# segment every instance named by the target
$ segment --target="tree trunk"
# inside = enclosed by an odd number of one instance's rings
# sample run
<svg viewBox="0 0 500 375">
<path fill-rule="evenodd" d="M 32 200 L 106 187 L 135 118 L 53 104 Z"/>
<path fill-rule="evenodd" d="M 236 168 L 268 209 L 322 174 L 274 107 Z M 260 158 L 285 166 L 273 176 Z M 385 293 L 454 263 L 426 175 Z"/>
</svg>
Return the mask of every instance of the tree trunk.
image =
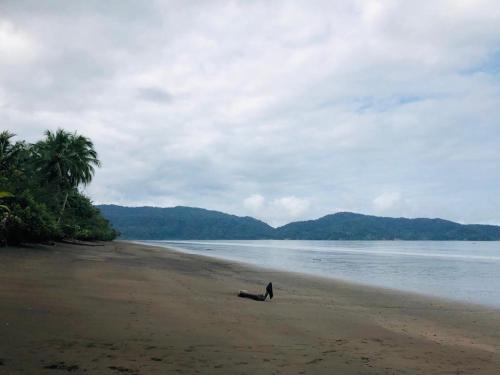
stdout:
<svg viewBox="0 0 500 375">
<path fill-rule="evenodd" d="M 57 223 L 58 224 L 59 224 L 61 220 L 66 206 L 69 193 L 67 192 L 66 191 L 62 207 L 60 213 Z"/>
</svg>

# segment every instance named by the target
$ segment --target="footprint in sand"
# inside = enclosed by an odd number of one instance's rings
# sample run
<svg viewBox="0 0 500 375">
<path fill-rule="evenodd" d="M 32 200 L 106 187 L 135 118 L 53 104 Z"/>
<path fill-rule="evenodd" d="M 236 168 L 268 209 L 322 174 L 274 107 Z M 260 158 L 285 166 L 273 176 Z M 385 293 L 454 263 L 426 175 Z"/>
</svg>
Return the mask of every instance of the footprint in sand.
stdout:
<svg viewBox="0 0 500 375">
<path fill-rule="evenodd" d="M 79 370 L 79 366 L 77 365 L 66 365 L 65 362 L 60 362 L 58 363 L 52 364 L 44 366 L 43 368 L 46 369 L 50 369 L 65 370 L 69 372 Z"/>
<path fill-rule="evenodd" d="M 321 353 L 325 354 L 337 352 L 337 350 L 332 350 L 334 349 L 330 350 L 324 351 Z"/>
<path fill-rule="evenodd" d="M 315 359 L 314 359 L 308 362 L 305 363 L 308 365 L 317 363 L 324 360 L 321 358 L 317 358 Z"/>
<path fill-rule="evenodd" d="M 137 374 L 137 370 L 127 368 L 120 366 L 109 366 L 108 368 L 115 371 L 125 373 Z"/>
</svg>

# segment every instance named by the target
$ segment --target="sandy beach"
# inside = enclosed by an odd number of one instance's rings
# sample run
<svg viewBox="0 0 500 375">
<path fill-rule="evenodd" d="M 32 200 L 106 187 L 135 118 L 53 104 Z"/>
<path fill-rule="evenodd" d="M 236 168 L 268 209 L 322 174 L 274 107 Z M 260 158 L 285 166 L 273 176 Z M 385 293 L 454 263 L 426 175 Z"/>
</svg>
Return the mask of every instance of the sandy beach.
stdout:
<svg viewBox="0 0 500 375">
<path fill-rule="evenodd" d="M 0 249 L 0 374 L 54 374 L 66 372 L 77 374 L 213 374 L 498 374 L 500 370 L 500 309 L 463 304 L 302 275 L 268 270 L 124 242 L 112 242 L 102 246 L 58 245 Z M 272 301 L 258 302 L 235 297 L 240 288 L 261 293 L 268 281 L 273 281 L 275 297 Z"/>
</svg>

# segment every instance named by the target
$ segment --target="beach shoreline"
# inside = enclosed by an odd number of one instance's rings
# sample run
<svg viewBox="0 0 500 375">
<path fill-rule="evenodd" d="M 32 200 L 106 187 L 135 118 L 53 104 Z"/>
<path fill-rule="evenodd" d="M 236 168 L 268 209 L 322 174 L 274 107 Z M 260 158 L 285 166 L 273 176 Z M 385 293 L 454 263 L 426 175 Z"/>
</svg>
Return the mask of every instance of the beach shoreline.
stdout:
<svg viewBox="0 0 500 375">
<path fill-rule="evenodd" d="M 202 259 L 213 259 L 229 265 L 240 265 L 249 269 L 253 269 L 257 272 L 282 272 L 295 275 L 307 279 L 316 280 L 322 282 L 333 282 L 337 284 L 345 284 L 354 288 L 359 288 L 368 289 L 375 293 L 391 293 L 405 298 L 411 296 L 414 298 L 421 298 L 425 301 L 433 300 L 437 303 L 447 303 L 465 308 L 474 306 L 478 308 L 498 310 L 500 314 L 500 306 L 492 304 L 470 301 L 423 292 L 418 292 L 406 289 L 379 285 L 371 285 L 362 281 L 351 280 L 331 275 L 303 271 L 287 270 L 271 266 L 261 265 L 257 265 L 241 260 L 227 259 L 221 256 L 201 253 L 180 247 L 174 246 L 170 246 L 170 241 L 154 241 L 132 240 L 117 240 L 119 241 L 132 244 L 162 248 L 166 250 L 188 255 Z M 169 243 L 165 245 L 159 243 Z"/>
<path fill-rule="evenodd" d="M 76 373 L 106 373 L 158 374 L 167 373 L 296 374 L 300 373 L 379 374 L 495 374 L 500 365 L 500 310 L 409 293 L 365 286 L 323 277 L 279 271 L 146 245 L 117 241 L 97 247 L 64 244 L 0 249 L 0 373 L 12 374 L 51 373 L 58 369 Z M 238 289 L 261 293 L 268 281 L 274 282 L 275 299 L 263 303 L 237 298 Z"/>
</svg>

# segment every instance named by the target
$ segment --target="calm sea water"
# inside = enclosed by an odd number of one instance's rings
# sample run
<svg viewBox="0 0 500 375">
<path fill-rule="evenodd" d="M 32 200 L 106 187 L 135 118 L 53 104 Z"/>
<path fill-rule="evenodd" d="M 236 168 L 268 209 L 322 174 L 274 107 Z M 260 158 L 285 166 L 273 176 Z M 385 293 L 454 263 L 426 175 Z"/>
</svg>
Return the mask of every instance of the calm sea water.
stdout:
<svg viewBox="0 0 500 375">
<path fill-rule="evenodd" d="M 492 306 L 500 307 L 500 242 L 410 241 L 280 241 L 267 240 L 249 241 L 218 241 L 140 241 L 142 243 L 173 248 L 183 252 L 208 256 L 281 270 L 292 271 L 335 278 L 375 286 L 390 288 Z"/>
</svg>

